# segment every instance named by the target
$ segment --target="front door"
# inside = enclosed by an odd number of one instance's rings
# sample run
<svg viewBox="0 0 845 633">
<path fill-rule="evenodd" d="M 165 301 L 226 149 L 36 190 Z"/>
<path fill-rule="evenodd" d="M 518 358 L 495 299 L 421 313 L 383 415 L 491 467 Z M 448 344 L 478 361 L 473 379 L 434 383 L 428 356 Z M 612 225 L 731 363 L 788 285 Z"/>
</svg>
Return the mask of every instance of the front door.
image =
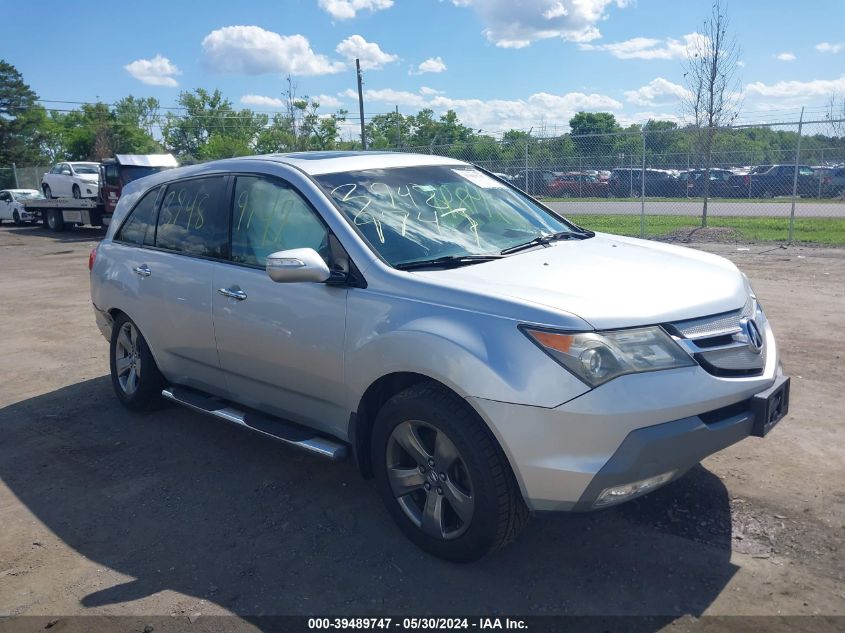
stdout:
<svg viewBox="0 0 845 633">
<path fill-rule="evenodd" d="M 230 399 L 335 434 L 345 434 L 347 422 L 343 404 L 343 357 L 347 289 L 320 283 L 275 283 L 265 273 L 265 259 L 272 252 L 296 248 L 312 248 L 328 259 L 328 230 L 316 212 L 292 186 L 278 179 L 258 176 L 238 176 L 234 184 L 231 224 L 231 263 L 215 263 L 212 304 L 214 327 L 220 364 L 225 375 Z"/>
</svg>

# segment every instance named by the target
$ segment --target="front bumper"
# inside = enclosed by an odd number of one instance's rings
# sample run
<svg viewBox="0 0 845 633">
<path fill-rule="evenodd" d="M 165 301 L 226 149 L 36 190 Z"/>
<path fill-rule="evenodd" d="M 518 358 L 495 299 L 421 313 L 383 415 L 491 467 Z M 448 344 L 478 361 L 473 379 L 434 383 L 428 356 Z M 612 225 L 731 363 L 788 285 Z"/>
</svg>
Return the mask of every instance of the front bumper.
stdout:
<svg viewBox="0 0 845 633">
<path fill-rule="evenodd" d="M 765 330 L 768 349 L 764 374 L 755 377 L 722 378 L 711 375 L 699 366 L 623 376 L 554 408 L 532 407 L 469 397 L 470 402 L 490 426 L 508 457 L 529 508 L 534 512 L 591 510 L 602 492 L 607 488 L 671 473 L 661 484 L 678 478 L 704 458 L 750 435 L 755 420 L 752 399 L 756 394 L 768 391 L 782 376 L 773 334 L 767 323 Z"/>
</svg>

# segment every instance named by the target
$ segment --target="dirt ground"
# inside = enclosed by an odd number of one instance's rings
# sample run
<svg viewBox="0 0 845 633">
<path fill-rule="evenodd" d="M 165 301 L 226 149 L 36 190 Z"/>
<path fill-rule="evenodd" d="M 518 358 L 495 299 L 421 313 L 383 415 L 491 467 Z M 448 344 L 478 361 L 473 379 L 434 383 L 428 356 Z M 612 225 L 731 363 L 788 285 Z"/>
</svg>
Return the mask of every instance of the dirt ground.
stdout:
<svg viewBox="0 0 845 633">
<path fill-rule="evenodd" d="M 764 245 L 707 244 L 702 247 L 733 259 L 751 278 L 778 336 L 785 370 L 793 377 L 791 413 L 766 439 L 749 438 L 712 457 L 681 480 L 643 499 L 601 513 L 535 518 L 517 543 L 477 564 L 458 566 L 433 559 L 415 548 L 396 530 L 369 482 L 360 479 L 352 463 L 331 464 L 186 410 L 171 407 L 152 414 L 131 414 L 118 405 L 108 380 L 107 345 L 96 328 L 89 302 L 87 256 L 101 233 L 83 228 L 62 234 L 0 226 L 0 602 L 0 615 L 64 616 L 78 614 L 203 617 L 231 613 L 243 618 L 281 614 L 498 614 L 661 615 L 671 619 L 704 615 L 845 615 L 845 430 L 843 404 L 845 377 L 845 250 Z"/>
</svg>

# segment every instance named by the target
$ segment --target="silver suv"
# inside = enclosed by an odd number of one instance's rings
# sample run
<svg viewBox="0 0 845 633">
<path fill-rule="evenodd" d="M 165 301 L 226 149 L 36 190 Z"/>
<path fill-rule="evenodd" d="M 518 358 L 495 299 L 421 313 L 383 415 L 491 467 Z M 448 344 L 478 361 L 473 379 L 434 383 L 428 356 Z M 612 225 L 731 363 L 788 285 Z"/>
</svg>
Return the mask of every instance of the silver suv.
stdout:
<svg viewBox="0 0 845 633">
<path fill-rule="evenodd" d="M 130 409 L 149 409 L 167 399 L 334 460 L 351 452 L 365 477 L 373 477 L 391 515 L 409 539 L 433 554 L 454 561 L 473 561 L 516 537 L 531 512 L 592 510 L 628 500 L 678 478 L 704 457 L 749 435 L 763 436 L 788 410 L 789 379 L 782 375 L 772 330 L 745 276 L 727 259 L 659 243 L 593 233 L 568 221 L 498 177 L 462 162 L 441 157 L 386 153 L 323 152 L 239 158 L 166 171 L 131 183 L 124 191 L 106 237 L 90 255 L 91 293 L 98 325 L 110 343 L 111 377 L 118 399 Z"/>
</svg>

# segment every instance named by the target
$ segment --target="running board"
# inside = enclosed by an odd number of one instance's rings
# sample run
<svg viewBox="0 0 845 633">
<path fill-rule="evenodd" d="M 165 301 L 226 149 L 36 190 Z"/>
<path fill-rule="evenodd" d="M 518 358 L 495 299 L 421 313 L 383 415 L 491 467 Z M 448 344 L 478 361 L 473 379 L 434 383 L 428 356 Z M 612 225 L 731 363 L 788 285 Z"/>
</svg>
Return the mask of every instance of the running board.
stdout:
<svg viewBox="0 0 845 633">
<path fill-rule="evenodd" d="M 186 387 L 167 387 L 161 393 L 165 399 L 175 402 L 193 410 L 231 422 L 290 445 L 333 461 L 341 461 L 347 456 L 348 450 L 346 445 L 315 434 L 312 430 L 294 423 L 253 411 L 246 412 L 238 409 L 225 401 Z"/>
</svg>

